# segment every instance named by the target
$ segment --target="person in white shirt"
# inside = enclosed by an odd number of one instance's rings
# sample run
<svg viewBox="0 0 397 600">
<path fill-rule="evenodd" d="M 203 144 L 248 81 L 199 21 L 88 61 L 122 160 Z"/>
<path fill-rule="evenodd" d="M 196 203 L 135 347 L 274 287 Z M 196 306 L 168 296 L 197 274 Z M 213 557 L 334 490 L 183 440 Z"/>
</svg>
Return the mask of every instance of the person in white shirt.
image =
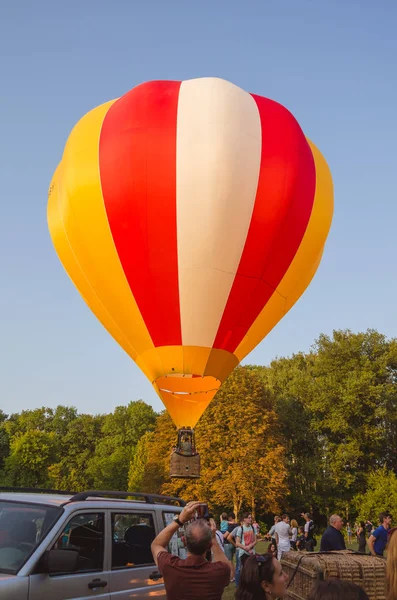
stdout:
<svg viewBox="0 0 397 600">
<path fill-rule="evenodd" d="M 289 522 L 290 522 L 288 515 L 284 514 L 281 519 L 283 519 L 275 525 L 275 531 L 277 550 L 277 559 L 280 560 L 282 553 L 290 550 L 290 540 L 291 530 Z"/>
</svg>

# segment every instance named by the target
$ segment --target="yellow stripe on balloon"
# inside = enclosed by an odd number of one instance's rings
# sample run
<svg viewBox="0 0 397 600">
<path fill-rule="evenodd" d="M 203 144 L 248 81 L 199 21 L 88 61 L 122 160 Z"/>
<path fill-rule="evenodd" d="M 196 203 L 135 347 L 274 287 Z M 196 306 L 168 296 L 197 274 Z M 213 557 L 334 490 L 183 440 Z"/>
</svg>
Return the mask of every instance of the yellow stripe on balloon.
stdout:
<svg viewBox="0 0 397 600">
<path fill-rule="evenodd" d="M 240 361 L 259 344 L 296 302 L 306 289 L 313 277 L 319 265 L 327 236 L 331 225 L 333 210 L 333 185 L 330 170 L 323 156 L 316 146 L 308 140 L 315 161 L 316 173 L 316 187 L 314 203 L 309 223 L 299 248 L 288 270 L 275 291 L 237 348 L 235 354 Z"/>
<path fill-rule="evenodd" d="M 235 355 L 225 350 L 196 346 L 162 346 L 147 351 L 135 359 L 137 364 L 152 383 L 156 391 L 165 405 L 175 423 L 178 427 L 187 426 L 194 427 L 202 414 L 216 393 L 223 381 L 238 364 L 238 360 Z"/>
<path fill-rule="evenodd" d="M 134 360 L 138 354 L 154 347 L 138 307 L 129 287 L 114 244 L 108 222 L 102 194 L 98 161 L 100 132 L 103 120 L 114 100 L 96 108 L 83 117 L 73 130 L 67 142 L 62 160 L 53 179 L 61 178 L 62 183 L 57 194 L 52 191 L 53 182 L 50 187 L 50 199 L 48 213 L 49 228 L 55 248 L 66 270 L 90 308 L 113 337 Z M 59 209 L 57 214 L 54 205 L 58 202 Z"/>
</svg>

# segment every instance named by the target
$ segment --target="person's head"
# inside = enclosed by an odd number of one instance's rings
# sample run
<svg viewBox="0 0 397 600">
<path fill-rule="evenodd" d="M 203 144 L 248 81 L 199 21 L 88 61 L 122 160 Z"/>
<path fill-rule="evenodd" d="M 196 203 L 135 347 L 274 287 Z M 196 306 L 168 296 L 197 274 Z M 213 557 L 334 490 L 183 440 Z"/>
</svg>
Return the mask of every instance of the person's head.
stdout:
<svg viewBox="0 0 397 600">
<path fill-rule="evenodd" d="M 339 515 L 335 515 L 335 514 L 331 516 L 329 521 L 330 525 L 339 531 L 342 529 L 343 525 L 343 520 Z"/>
<path fill-rule="evenodd" d="M 206 520 L 202 519 L 199 519 L 188 524 L 185 529 L 186 546 L 188 551 L 190 554 L 200 556 L 205 555 L 212 545 L 212 530 Z"/>
<path fill-rule="evenodd" d="M 320 582 L 314 587 L 308 599 L 309 600 L 369 600 L 368 596 L 364 590 L 358 585 L 352 582 L 338 579 L 329 579 Z"/>
<path fill-rule="evenodd" d="M 392 518 L 391 514 L 388 512 L 387 511 L 380 513 L 379 518 L 379 520 L 380 524 L 387 528 L 388 528 L 391 526 Z"/>
<path fill-rule="evenodd" d="M 305 520 L 307 522 L 311 520 L 311 516 L 310 513 L 306 512 L 307 513 L 302 513 L 301 515 Z"/>
<path fill-rule="evenodd" d="M 288 523 L 289 523 L 290 520 L 288 515 L 287 514 L 283 514 L 281 518 L 282 521 Z"/>
<path fill-rule="evenodd" d="M 267 550 L 268 553 L 275 553 L 276 551 L 276 545 L 272 542 L 270 543 L 269 544 Z"/>
<path fill-rule="evenodd" d="M 397 561 L 397 527 L 388 530 L 387 558 L 386 575 L 388 596 L 386 597 L 392 600 L 397 597 L 397 567 L 396 569 Z"/>
<path fill-rule="evenodd" d="M 286 584 L 287 580 L 287 576 L 282 569 L 281 563 L 269 553 L 266 554 L 250 556 L 245 560 L 241 575 L 240 582 L 236 592 L 236 600 L 255 600 L 258 598 L 263 598 L 263 592 L 266 598 L 286 598 L 287 590 Z"/>
<path fill-rule="evenodd" d="M 225 512 L 221 514 L 221 520 L 225 520 L 225 522 L 228 518 L 228 516 L 226 512 Z"/>
<path fill-rule="evenodd" d="M 252 521 L 252 517 L 251 513 L 247 512 L 244 512 L 242 515 L 241 520 L 245 526 L 247 526 L 251 525 Z"/>
<path fill-rule="evenodd" d="M 235 514 L 234 512 L 230 512 L 228 516 L 228 520 L 231 521 L 233 521 L 234 523 L 235 519 Z"/>
<path fill-rule="evenodd" d="M 292 519 L 291 522 L 291 527 L 294 528 L 298 528 L 298 524 L 296 520 L 294 519 Z"/>
<path fill-rule="evenodd" d="M 365 524 L 364 521 L 360 521 L 360 527 L 364 529 L 365 528 Z"/>
<path fill-rule="evenodd" d="M 274 522 L 277 523 L 281 520 L 280 517 L 281 516 L 275 515 L 274 518 Z"/>
<path fill-rule="evenodd" d="M 304 533 L 304 528 L 303 526 L 299 526 L 299 533 L 302 534 Z"/>
</svg>

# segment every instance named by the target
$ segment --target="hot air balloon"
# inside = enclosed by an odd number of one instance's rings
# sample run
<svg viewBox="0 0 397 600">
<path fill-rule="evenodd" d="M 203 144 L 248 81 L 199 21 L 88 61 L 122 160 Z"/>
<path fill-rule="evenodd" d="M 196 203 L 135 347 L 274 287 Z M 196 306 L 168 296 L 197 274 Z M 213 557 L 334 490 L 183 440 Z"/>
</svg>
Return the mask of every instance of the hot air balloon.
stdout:
<svg viewBox="0 0 397 600">
<path fill-rule="evenodd" d="M 72 130 L 49 189 L 48 222 L 53 243 L 61 262 L 83 298 L 106 329 L 148 377 L 179 430 L 191 431 L 227 376 L 292 307 L 310 283 L 320 263 L 333 214 L 333 189 L 330 171 L 320 151 L 305 136 L 294 116 L 282 105 L 270 99 L 251 94 L 224 79 L 202 78 L 183 81 L 153 81 L 137 86 L 118 99 L 102 104 L 85 115 Z"/>
</svg>

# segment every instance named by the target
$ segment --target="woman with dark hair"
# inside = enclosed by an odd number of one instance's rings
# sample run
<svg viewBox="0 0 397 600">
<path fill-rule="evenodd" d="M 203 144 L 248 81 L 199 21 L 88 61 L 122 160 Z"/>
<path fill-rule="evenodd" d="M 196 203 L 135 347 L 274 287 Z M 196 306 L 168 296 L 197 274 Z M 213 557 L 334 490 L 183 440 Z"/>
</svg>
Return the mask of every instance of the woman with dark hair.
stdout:
<svg viewBox="0 0 397 600">
<path fill-rule="evenodd" d="M 318 583 L 312 591 L 308 600 L 369 600 L 368 596 L 362 587 L 352 582 L 332 578 Z"/>
<path fill-rule="evenodd" d="M 366 535 L 365 524 L 362 520 L 357 531 L 357 533 L 358 544 L 359 544 L 358 550 L 361 554 L 366 552 Z"/>
<path fill-rule="evenodd" d="M 277 549 L 276 545 L 272 542 L 270 542 L 269 546 L 268 544 L 267 553 L 268 553 L 277 558 Z"/>
<path fill-rule="evenodd" d="M 247 557 L 242 568 L 240 582 L 236 591 L 236 600 L 269 600 L 278 598 L 281 599 L 287 597 L 287 589 L 286 584 L 287 580 L 287 576 L 282 569 L 281 563 L 269 553 L 262 555 L 256 555 Z"/>
</svg>

